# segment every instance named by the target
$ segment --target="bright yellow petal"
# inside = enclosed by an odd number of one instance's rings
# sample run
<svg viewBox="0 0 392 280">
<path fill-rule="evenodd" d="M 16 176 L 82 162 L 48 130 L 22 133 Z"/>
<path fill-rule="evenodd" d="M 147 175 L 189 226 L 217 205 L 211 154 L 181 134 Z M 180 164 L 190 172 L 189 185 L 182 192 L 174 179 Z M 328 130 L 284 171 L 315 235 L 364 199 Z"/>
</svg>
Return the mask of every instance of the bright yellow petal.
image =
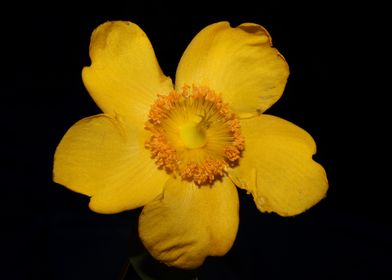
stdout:
<svg viewBox="0 0 392 280">
<path fill-rule="evenodd" d="M 115 21 L 113 22 L 106 22 L 95 29 L 92 35 L 90 45 L 90 57 L 92 62 L 91 66 L 83 69 L 82 75 L 85 86 L 99 107 L 106 113 L 111 115 L 120 114 L 126 119 L 142 125 L 145 121 L 151 105 L 156 98 L 157 94 L 168 94 L 173 88 L 171 79 L 163 75 L 155 56 L 154 51 L 148 38 L 141 28 L 135 24 L 130 22 Z"/>
<path fill-rule="evenodd" d="M 145 132 L 125 125 L 121 120 L 105 115 L 97 115 L 80 121 L 70 128 L 61 141 L 56 150 L 54 161 L 54 181 L 63 185 L 74 191 L 91 196 L 90 208 L 96 212 L 105 213 L 114 213 L 142 206 L 152 200 L 161 193 L 165 182 L 168 178 L 167 174 L 162 171 L 158 171 L 149 153 L 144 147 Z"/>
<path fill-rule="evenodd" d="M 229 174 L 236 185 L 247 190 L 252 193 L 258 209 L 263 212 L 275 212 L 283 216 L 289 216 L 298 214 L 308 209 L 318 202 L 325 196 L 328 186 L 326 175 L 323 167 L 312 159 L 312 155 L 316 152 L 316 146 L 311 136 L 304 130 L 287 121 L 268 115 L 263 115 L 250 119 L 241 120 L 241 127 L 245 142 L 245 150 L 238 166 Z"/>
<path fill-rule="evenodd" d="M 279 99 L 283 92 L 289 73 L 288 65 L 281 54 L 275 49 L 271 47 L 271 39 L 269 34 L 262 26 L 251 23 L 245 23 L 235 28 L 231 28 L 228 22 L 220 22 L 206 27 L 194 38 L 184 53 L 178 66 L 176 77 L 176 89 L 180 88 L 185 84 L 207 86 L 221 94 L 225 102 L 228 102 L 241 117 L 248 117 L 264 111 Z"/>
<path fill-rule="evenodd" d="M 207 186 L 199 187 L 189 182 L 172 179 L 166 184 L 162 195 L 144 207 L 139 220 L 139 234 L 144 244 L 153 257 L 171 266 L 190 269 L 200 266 L 208 255 L 217 256 L 224 255 L 231 247 L 235 239 L 239 221 L 238 210 L 239 206 L 237 190 L 227 177 L 221 182 L 217 181 L 213 186 Z"/>
</svg>

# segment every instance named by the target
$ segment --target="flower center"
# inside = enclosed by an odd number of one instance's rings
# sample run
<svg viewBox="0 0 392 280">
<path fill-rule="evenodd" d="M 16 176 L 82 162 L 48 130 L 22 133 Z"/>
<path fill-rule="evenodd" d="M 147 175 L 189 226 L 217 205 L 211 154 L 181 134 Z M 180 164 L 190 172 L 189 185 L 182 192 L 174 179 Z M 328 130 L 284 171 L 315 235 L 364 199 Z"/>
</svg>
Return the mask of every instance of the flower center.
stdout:
<svg viewBox="0 0 392 280">
<path fill-rule="evenodd" d="M 153 135 L 146 142 L 146 148 L 150 150 L 153 158 L 158 166 L 175 176 L 179 175 L 186 180 L 194 181 L 197 185 L 209 184 L 224 175 L 227 167 L 236 165 L 244 146 L 244 140 L 240 133 L 240 125 L 237 117 L 215 92 L 206 87 L 184 86 L 181 92 L 172 91 L 168 96 L 160 96 L 152 106 L 149 113 L 149 118 L 144 127 Z"/>
</svg>

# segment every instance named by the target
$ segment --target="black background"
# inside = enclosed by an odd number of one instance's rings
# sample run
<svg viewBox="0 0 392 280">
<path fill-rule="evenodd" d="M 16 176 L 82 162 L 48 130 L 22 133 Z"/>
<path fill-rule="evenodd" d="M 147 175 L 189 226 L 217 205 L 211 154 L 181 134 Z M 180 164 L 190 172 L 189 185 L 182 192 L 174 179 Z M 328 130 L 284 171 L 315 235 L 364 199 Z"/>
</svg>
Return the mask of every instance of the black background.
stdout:
<svg viewBox="0 0 392 280">
<path fill-rule="evenodd" d="M 308 131 L 317 142 L 318 152 L 315 157 L 326 169 L 330 185 L 327 198 L 305 213 L 291 219 L 258 212 L 251 197 L 240 191 L 240 226 L 235 245 L 225 257 L 207 259 L 205 264 L 196 272 L 200 279 L 348 279 L 386 279 L 391 277 L 392 250 L 392 230 L 388 175 L 388 126 L 382 121 L 388 110 L 384 110 L 386 90 L 378 87 L 382 82 L 379 64 L 383 64 L 383 56 L 377 46 L 377 36 L 369 26 L 369 17 L 355 12 L 325 5 L 288 5 L 280 1 L 270 1 L 262 5 L 255 15 L 243 15 L 221 14 L 210 16 L 200 14 L 178 13 L 170 16 L 168 7 L 152 5 L 144 10 L 144 14 L 135 12 L 132 5 L 122 4 L 122 13 L 103 16 L 33 16 L 2 19 L 2 73 L 1 84 L 2 146 L 1 169 L 4 173 L 1 194 L 3 248 L 0 252 L 5 261 L 1 273 L 15 279 L 117 279 L 129 255 L 139 247 L 136 236 L 138 210 L 112 215 L 99 215 L 88 210 L 88 198 L 70 191 L 52 182 L 51 177 L 54 150 L 67 129 L 78 120 L 101 112 L 84 88 L 81 78 L 81 67 L 89 65 L 88 48 L 91 31 L 106 20 L 129 20 L 138 24 L 149 36 L 164 73 L 174 78 L 176 67 L 182 53 L 194 35 L 207 25 L 222 20 L 229 20 L 233 27 L 243 22 L 254 22 L 265 26 L 272 36 L 274 45 L 285 57 L 290 67 L 291 73 L 283 97 L 267 112 L 291 121 Z M 138 279 L 131 268 L 126 279 Z"/>
</svg>

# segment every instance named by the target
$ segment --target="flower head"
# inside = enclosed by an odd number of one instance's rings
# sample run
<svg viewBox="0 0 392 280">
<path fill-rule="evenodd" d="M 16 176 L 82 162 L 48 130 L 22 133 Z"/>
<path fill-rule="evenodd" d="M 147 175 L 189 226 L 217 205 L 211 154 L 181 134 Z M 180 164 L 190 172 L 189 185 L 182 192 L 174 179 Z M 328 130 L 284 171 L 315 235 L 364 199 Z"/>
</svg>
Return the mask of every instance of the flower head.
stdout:
<svg viewBox="0 0 392 280">
<path fill-rule="evenodd" d="M 282 94 L 289 74 L 288 66 L 282 55 L 272 47 L 270 34 L 262 27 L 252 23 L 244 23 L 233 29 L 226 21 L 210 25 L 197 34 L 183 54 L 177 69 L 175 84 L 162 73 L 151 45 L 146 35 L 135 23 L 115 21 L 102 24 L 92 34 L 90 48 L 91 66 L 84 68 L 82 74 L 84 83 L 89 93 L 102 110 L 102 114 L 82 119 L 70 128 L 57 147 L 54 163 L 54 180 L 74 191 L 90 196 L 90 208 L 99 213 L 115 213 L 144 206 L 139 221 L 139 235 L 153 257 L 169 265 L 185 268 L 193 268 L 201 265 L 206 257 L 224 255 L 233 245 L 239 223 L 237 187 L 247 190 L 253 197 L 257 208 L 263 212 L 275 212 L 283 216 L 296 215 L 311 207 L 324 197 L 328 187 L 324 169 L 311 158 L 317 148 L 310 135 L 290 122 L 262 113 L 278 100 Z"/>
</svg>

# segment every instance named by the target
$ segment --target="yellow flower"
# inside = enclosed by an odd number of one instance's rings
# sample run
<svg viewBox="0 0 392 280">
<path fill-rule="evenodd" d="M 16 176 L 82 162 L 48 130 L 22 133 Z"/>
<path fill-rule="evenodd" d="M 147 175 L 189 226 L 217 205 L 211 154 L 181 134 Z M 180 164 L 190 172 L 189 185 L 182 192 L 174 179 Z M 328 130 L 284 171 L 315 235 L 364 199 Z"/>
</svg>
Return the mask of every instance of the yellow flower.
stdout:
<svg viewBox="0 0 392 280">
<path fill-rule="evenodd" d="M 271 46 L 271 37 L 263 27 L 252 23 L 244 23 L 233 29 L 226 21 L 209 25 L 196 36 L 185 51 L 177 68 L 175 84 L 162 73 L 149 40 L 144 32 L 134 23 L 117 21 L 102 24 L 92 34 L 90 48 L 91 66 L 83 68 L 82 76 L 86 89 L 104 113 L 83 119 L 70 128 L 57 147 L 54 162 L 54 180 L 72 190 L 91 197 L 89 208 L 99 213 L 115 213 L 144 206 L 139 221 L 139 233 L 142 241 L 153 257 L 171 266 L 193 268 L 200 266 L 206 257 L 224 255 L 233 245 L 239 222 L 239 204 L 236 186 L 252 194 L 257 208 L 263 212 L 275 212 L 283 216 L 296 215 L 311 207 L 324 197 L 328 187 L 326 175 L 322 166 L 311 159 L 317 147 L 308 133 L 291 123 L 276 117 L 262 113 L 281 97 L 289 74 L 288 65 L 281 54 Z"/>
</svg>

